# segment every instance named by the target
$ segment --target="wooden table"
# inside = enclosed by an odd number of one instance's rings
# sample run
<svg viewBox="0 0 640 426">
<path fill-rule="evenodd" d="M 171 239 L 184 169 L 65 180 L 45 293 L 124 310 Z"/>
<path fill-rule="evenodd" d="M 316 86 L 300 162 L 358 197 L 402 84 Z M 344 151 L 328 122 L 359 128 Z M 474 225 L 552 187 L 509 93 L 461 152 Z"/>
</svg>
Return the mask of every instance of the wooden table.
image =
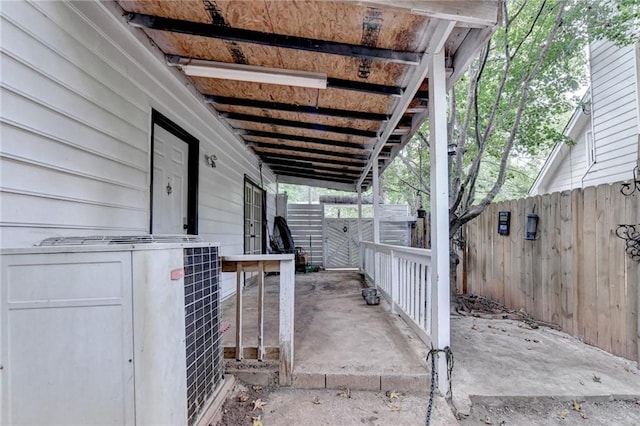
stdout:
<svg viewBox="0 0 640 426">
<path fill-rule="evenodd" d="M 244 357 L 262 360 L 274 354 L 273 350 L 266 351 L 264 344 L 264 272 L 280 272 L 279 307 L 279 340 L 278 357 L 280 362 L 279 371 L 279 382 L 281 386 L 291 386 L 294 354 L 293 350 L 294 316 L 294 298 L 295 276 L 294 254 L 273 254 L 271 255 L 234 255 L 221 257 L 222 267 L 222 272 L 236 272 L 236 344 L 233 352 L 235 359 L 240 360 Z M 242 272 L 258 272 L 258 344 L 257 348 L 243 348 L 242 335 Z M 225 356 L 230 353 L 225 347 Z"/>
</svg>

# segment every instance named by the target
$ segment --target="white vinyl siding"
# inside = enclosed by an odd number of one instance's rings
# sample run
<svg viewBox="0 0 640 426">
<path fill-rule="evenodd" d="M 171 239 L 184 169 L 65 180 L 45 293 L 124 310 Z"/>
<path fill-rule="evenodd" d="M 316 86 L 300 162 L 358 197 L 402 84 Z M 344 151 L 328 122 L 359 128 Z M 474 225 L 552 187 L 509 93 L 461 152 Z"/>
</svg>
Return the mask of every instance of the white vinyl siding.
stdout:
<svg viewBox="0 0 640 426">
<path fill-rule="evenodd" d="M 563 147 L 563 153 L 564 155 L 558 165 L 549 176 L 545 185 L 541 185 L 538 193 L 543 194 L 573 189 L 581 186 L 581 180 L 587 168 L 585 160 L 585 148 L 584 139 L 582 138 L 572 147 L 567 146 Z"/>
<path fill-rule="evenodd" d="M 594 163 L 583 179 L 583 186 L 593 186 L 603 183 L 609 183 L 628 179 L 637 161 L 638 151 L 638 115 L 636 63 L 634 46 L 618 48 L 605 40 L 591 44 L 592 105 L 593 123 L 593 138 L 597 155 Z"/>
<path fill-rule="evenodd" d="M 163 63 L 162 54 L 152 48 L 141 31 L 128 27 L 112 2 L 1 2 L 2 76 L 1 86 L 0 151 L 1 247 L 26 247 L 54 235 L 139 234 L 149 232 L 150 138 L 151 109 L 156 109 L 201 141 L 198 203 L 199 233 L 206 240 L 220 242 L 222 255 L 243 253 L 243 189 L 245 172 L 256 181 L 260 180 L 257 159 L 215 118 L 211 111 L 178 74 Z M 224 276 L 223 296 L 229 294 L 234 287 L 233 276 Z M 265 169 L 264 186 L 272 192 L 275 187 L 273 175 Z M 203 158 L 214 153 L 218 159 L 216 168 L 209 167 Z"/>
<path fill-rule="evenodd" d="M 577 119 L 568 136 L 573 140 L 574 144 L 570 145 L 564 143 L 554 149 L 558 151 L 553 159 L 553 162 L 532 192 L 533 195 L 545 194 L 578 188 L 582 186 L 582 179 L 588 168 L 586 160 L 586 135 L 590 128 L 590 117 L 578 112 L 580 115 Z"/>
</svg>

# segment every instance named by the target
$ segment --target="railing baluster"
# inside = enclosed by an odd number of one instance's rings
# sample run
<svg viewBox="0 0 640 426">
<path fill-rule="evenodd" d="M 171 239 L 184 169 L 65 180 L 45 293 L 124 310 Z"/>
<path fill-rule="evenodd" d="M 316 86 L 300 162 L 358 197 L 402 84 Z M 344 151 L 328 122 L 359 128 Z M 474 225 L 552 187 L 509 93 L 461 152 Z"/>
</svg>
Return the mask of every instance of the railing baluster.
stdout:
<svg viewBox="0 0 640 426">
<path fill-rule="evenodd" d="M 363 272 L 390 302 L 392 313 L 399 313 L 416 331 L 422 340 L 429 342 L 432 321 L 431 278 L 431 254 L 430 250 L 411 248 L 366 242 L 362 242 Z"/>
</svg>

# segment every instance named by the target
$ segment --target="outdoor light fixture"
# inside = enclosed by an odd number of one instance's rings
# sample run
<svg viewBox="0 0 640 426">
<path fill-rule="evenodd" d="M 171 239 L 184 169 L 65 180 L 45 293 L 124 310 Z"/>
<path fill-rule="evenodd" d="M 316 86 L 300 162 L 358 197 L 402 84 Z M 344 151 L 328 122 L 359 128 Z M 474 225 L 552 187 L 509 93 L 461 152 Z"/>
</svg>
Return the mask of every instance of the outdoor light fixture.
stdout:
<svg viewBox="0 0 640 426">
<path fill-rule="evenodd" d="M 426 218 L 426 212 L 422 205 L 422 198 L 421 193 L 423 193 L 419 190 L 418 190 L 416 195 L 418 196 L 420 206 L 419 207 L 417 210 L 417 217 L 420 218 Z"/>
<path fill-rule="evenodd" d="M 216 168 L 216 164 L 215 161 L 217 160 L 217 156 L 213 154 L 209 154 L 211 155 L 205 155 L 205 160 L 210 167 L 212 168 Z"/>
<path fill-rule="evenodd" d="M 186 75 L 198 77 L 212 78 L 292 86 L 322 89 L 326 89 L 327 85 L 327 78 L 326 74 L 292 70 L 277 68 L 272 68 L 240 64 L 191 59 L 174 56 L 169 56 L 167 59 L 167 65 L 179 67 Z"/>
<path fill-rule="evenodd" d="M 526 234 L 525 239 L 528 240 L 534 240 L 536 239 L 539 216 L 535 212 L 535 205 L 531 214 L 527 214 L 526 230 Z"/>
</svg>

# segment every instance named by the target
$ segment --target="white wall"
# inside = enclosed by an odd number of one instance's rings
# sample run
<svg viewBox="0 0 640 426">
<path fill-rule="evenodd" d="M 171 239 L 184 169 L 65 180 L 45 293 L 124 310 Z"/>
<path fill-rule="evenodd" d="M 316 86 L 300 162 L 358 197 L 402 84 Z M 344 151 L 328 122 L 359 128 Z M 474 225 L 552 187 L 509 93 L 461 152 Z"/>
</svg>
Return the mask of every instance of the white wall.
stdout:
<svg viewBox="0 0 640 426">
<path fill-rule="evenodd" d="M 590 120 L 582 116 L 568 136 L 574 141 L 574 145 L 562 144 L 552 167 L 551 166 L 539 186 L 535 194 L 544 194 L 569 190 L 582 187 L 582 180 L 587 170 L 587 160 L 586 153 L 585 134 L 590 128 Z"/>
<path fill-rule="evenodd" d="M 584 178 L 584 186 L 593 186 L 603 183 L 610 183 L 629 179 L 638 157 L 638 133 L 637 69 L 635 54 L 635 46 L 617 48 L 607 41 L 594 42 L 590 47 L 591 61 L 590 59 L 592 86 L 592 114 L 596 155 L 596 162 Z"/>
<path fill-rule="evenodd" d="M 640 92 L 638 88 L 640 75 L 640 45 L 619 48 L 607 41 L 598 41 L 590 45 L 591 88 L 591 100 L 589 122 L 581 112 L 575 125 L 570 130 L 569 136 L 577 143 L 573 146 L 562 145 L 555 148 L 550 159 L 550 164 L 544 168 L 540 177 L 533 186 L 530 193 L 535 195 L 628 180 L 632 177 L 632 171 L 636 164 L 640 164 Z M 595 147 L 596 163 L 587 165 L 585 134 L 592 128 Z"/>
<path fill-rule="evenodd" d="M 151 45 L 142 32 L 128 27 L 114 4 L 93 2 L 1 2 L 2 72 L 0 138 L 0 226 L 2 247 L 25 247 L 52 236 L 149 233 L 150 139 L 151 109 L 156 109 L 200 140 L 199 214 L 199 233 L 206 240 L 221 242 L 221 254 L 237 254 L 243 252 L 243 185 L 245 173 L 259 182 L 258 160 L 220 123 L 178 72 L 165 66 L 161 53 Z M 266 169 L 263 177 L 267 190 L 275 192 L 274 176 Z M 203 156 L 210 153 L 217 155 L 217 169 L 208 168 Z M 224 276 L 223 296 L 233 290 L 233 276 Z"/>
</svg>

